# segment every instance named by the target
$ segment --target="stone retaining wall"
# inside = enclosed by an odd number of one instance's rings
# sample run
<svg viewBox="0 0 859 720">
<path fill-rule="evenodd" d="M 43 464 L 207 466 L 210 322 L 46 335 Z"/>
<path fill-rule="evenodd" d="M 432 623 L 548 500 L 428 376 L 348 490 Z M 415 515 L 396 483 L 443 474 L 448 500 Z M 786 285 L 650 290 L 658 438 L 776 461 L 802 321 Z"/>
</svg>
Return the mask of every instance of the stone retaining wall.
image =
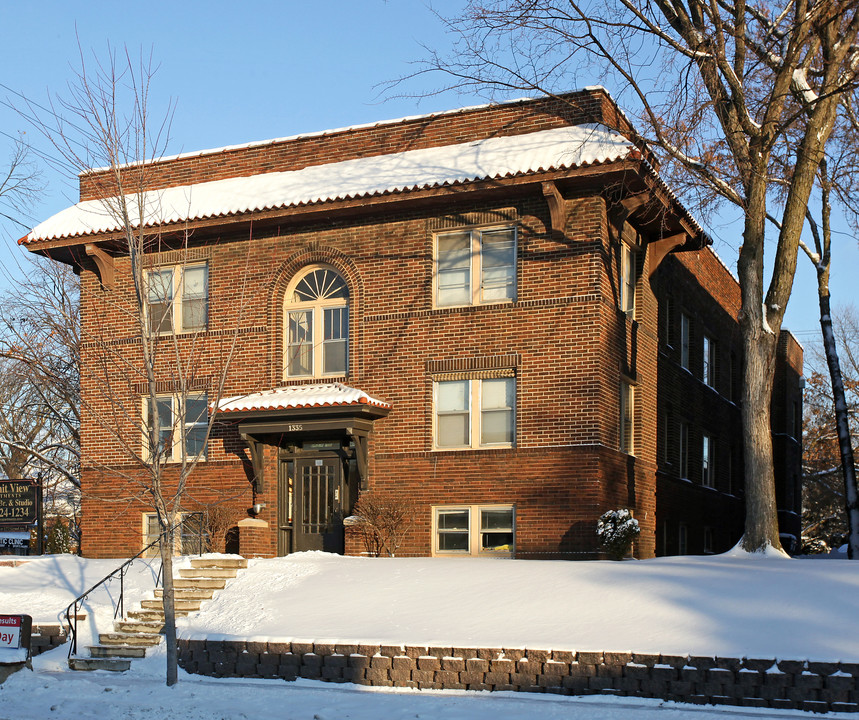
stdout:
<svg viewBox="0 0 859 720">
<path fill-rule="evenodd" d="M 68 638 L 65 628 L 58 623 L 54 624 L 34 623 L 32 627 L 31 638 L 31 655 L 35 656 L 48 651 L 66 642 Z"/>
<path fill-rule="evenodd" d="M 299 677 L 365 685 L 406 687 L 429 689 L 501 690 L 575 695 L 604 694 L 657 698 L 700 704 L 709 703 L 819 711 L 859 712 L 859 663 L 831 663 L 787 660 L 682 656 L 610 652 L 586 652 L 509 649 L 339 644 L 224 641 L 179 639 L 179 665 L 189 672 L 218 677 L 254 677 L 293 680 Z"/>
</svg>

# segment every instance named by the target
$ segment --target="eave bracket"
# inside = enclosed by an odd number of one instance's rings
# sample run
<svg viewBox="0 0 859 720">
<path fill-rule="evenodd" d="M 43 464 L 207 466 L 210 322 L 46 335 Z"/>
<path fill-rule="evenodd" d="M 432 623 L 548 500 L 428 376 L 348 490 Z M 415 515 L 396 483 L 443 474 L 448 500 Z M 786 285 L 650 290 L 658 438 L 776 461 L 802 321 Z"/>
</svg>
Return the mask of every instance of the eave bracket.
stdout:
<svg viewBox="0 0 859 720">
<path fill-rule="evenodd" d="M 101 283 L 104 288 L 112 288 L 114 285 L 115 270 L 113 257 L 94 244 L 88 243 L 85 247 L 86 254 L 94 259 L 96 265 Z"/>
</svg>

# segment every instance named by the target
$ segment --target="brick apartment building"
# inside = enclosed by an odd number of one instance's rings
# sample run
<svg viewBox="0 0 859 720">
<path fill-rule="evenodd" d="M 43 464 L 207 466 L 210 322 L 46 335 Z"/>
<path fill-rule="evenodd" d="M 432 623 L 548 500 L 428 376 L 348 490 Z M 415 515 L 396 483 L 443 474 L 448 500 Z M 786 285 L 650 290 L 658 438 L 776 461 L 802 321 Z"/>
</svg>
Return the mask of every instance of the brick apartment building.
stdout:
<svg viewBox="0 0 859 720">
<path fill-rule="evenodd" d="M 238 552 L 272 555 L 311 549 L 360 553 L 359 533 L 346 522 L 360 493 L 367 491 L 414 504 L 414 520 L 399 554 L 551 558 L 596 557 L 596 518 L 607 509 L 630 507 L 642 526 L 637 556 L 725 551 L 742 535 L 743 475 L 738 392 L 741 344 L 736 319 L 740 303 L 738 284 L 709 247 L 710 240 L 656 174 L 653 161 L 605 90 L 592 88 L 555 99 L 515 101 L 165 158 L 143 167 L 154 247 L 146 257 L 149 315 L 171 346 L 201 359 L 183 428 L 172 441 L 206 454 L 190 478 L 184 507 L 190 513 L 230 506 L 238 521 Z M 21 240 L 29 249 L 73 265 L 81 275 L 83 552 L 89 556 L 130 556 L 151 538 L 152 521 L 122 444 L 140 447 L 143 383 L 131 376 L 110 390 L 138 413 L 109 428 L 100 353 L 109 345 L 135 366 L 140 339 L 132 319 L 117 310 L 131 298 L 130 262 L 115 221 L 98 198 L 110 195 L 110 173 L 96 170 L 81 176 L 81 202 L 44 222 Z M 786 331 L 780 345 L 773 427 L 782 530 L 798 535 L 802 350 Z M 165 368 L 158 416 L 168 429 L 181 401 Z M 219 361 L 231 341 L 236 347 L 220 399 L 216 397 Z M 221 409 L 206 445 L 199 434 L 208 407 Z"/>
</svg>

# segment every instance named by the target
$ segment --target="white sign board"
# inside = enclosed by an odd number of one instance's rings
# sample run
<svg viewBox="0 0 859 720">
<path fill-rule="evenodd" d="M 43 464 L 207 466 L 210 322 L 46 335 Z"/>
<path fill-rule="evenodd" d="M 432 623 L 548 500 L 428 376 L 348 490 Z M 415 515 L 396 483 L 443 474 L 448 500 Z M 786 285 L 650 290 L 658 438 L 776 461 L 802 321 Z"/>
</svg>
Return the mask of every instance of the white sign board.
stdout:
<svg viewBox="0 0 859 720">
<path fill-rule="evenodd" d="M 20 648 L 22 616 L 16 616 L 0 615 L 0 649 L 16 649 Z"/>
</svg>

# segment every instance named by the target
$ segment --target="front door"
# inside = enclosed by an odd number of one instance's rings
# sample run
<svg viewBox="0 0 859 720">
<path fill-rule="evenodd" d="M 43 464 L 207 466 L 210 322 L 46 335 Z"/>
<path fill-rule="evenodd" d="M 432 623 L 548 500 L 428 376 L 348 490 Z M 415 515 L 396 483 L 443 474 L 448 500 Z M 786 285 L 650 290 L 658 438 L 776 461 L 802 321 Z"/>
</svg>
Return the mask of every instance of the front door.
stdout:
<svg viewBox="0 0 859 720">
<path fill-rule="evenodd" d="M 342 461 L 339 457 L 295 459 L 295 490 L 294 551 L 320 550 L 335 553 L 344 553 L 344 543 L 343 506 L 349 501 L 344 496 Z"/>
</svg>

